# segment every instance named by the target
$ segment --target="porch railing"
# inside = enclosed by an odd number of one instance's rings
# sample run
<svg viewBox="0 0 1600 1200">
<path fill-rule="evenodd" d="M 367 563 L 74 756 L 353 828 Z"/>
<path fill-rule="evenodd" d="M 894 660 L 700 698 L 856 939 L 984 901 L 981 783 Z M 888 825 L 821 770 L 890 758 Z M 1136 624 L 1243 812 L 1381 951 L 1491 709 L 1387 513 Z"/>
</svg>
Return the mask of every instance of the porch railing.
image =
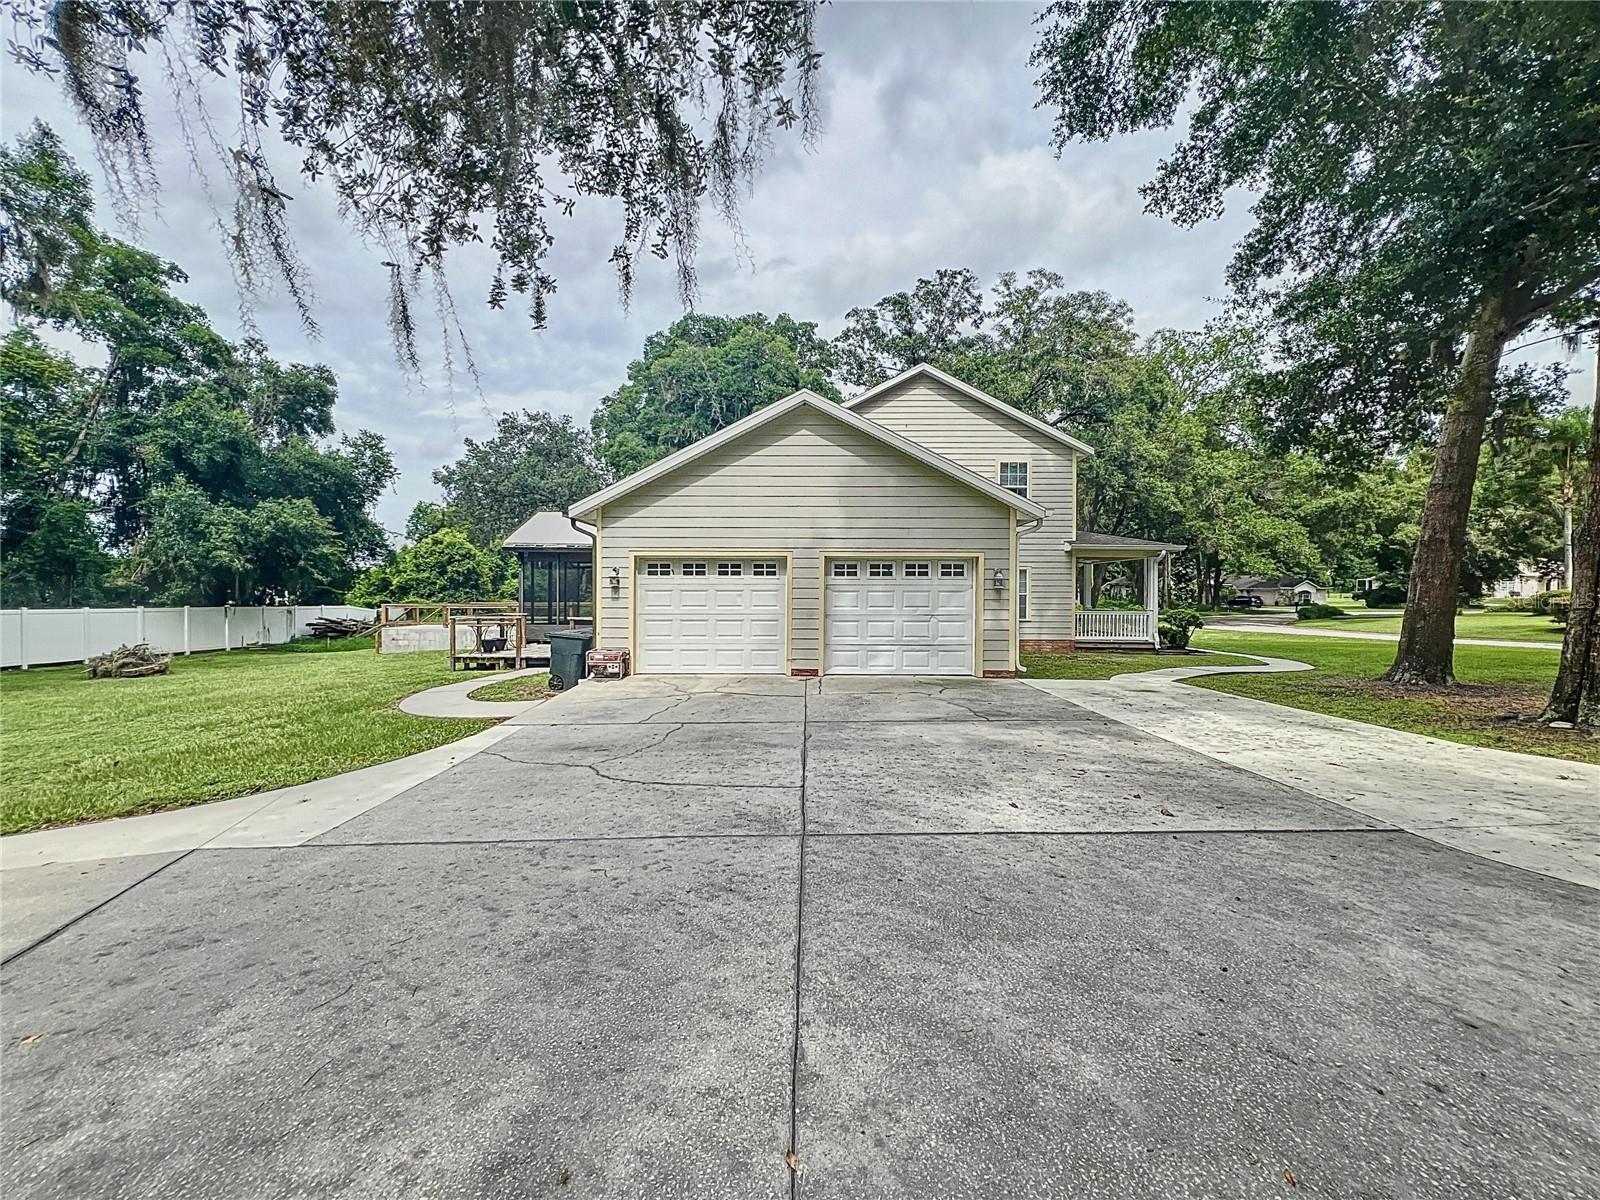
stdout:
<svg viewBox="0 0 1600 1200">
<path fill-rule="evenodd" d="M 1157 641 L 1156 614 L 1147 610 L 1117 610 L 1096 609 L 1077 611 L 1074 616 L 1074 639 L 1080 643 L 1125 644 L 1140 644 L 1155 645 Z"/>
</svg>

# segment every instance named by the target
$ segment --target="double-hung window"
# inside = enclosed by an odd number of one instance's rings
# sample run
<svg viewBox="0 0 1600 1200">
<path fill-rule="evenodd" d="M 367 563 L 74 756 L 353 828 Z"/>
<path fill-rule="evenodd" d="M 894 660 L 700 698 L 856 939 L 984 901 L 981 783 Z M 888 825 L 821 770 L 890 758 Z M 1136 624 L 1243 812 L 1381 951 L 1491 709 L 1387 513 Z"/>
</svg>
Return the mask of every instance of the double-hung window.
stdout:
<svg viewBox="0 0 1600 1200">
<path fill-rule="evenodd" d="M 1001 486 L 1025 498 L 1029 495 L 1029 464 L 1025 461 L 1015 461 L 1013 462 L 1000 462 L 999 467 L 999 482 Z"/>
<path fill-rule="evenodd" d="M 1030 586 L 1029 567 L 1019 567 L 1017 574 L 1017 620 L 1027 620 L 1029 616 L 1029 590 Z"/>
</svg>

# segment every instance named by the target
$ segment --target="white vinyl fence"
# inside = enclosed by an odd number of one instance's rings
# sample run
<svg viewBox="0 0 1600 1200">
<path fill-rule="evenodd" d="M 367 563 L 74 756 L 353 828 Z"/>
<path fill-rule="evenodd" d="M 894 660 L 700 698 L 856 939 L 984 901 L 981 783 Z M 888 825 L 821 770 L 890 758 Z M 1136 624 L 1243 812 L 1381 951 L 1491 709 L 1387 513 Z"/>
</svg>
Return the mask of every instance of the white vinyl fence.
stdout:
<svg viewBox="0 0 1600 1200">
<path fill-rule="evenodd" d="M 375 620 L 374 609 L 344 605 L 302 605 L 298 606 L 86 608 L 63 609 L 26 608 L 0 610 L 0 667 L 27 667 L 83 661 L 124 644 L 148 643 L 155 651 L 166 653 L 237 649 L 245 646 L 278 644 L 309 634 L 308 623 L 323 616 Z"/>
</svg>

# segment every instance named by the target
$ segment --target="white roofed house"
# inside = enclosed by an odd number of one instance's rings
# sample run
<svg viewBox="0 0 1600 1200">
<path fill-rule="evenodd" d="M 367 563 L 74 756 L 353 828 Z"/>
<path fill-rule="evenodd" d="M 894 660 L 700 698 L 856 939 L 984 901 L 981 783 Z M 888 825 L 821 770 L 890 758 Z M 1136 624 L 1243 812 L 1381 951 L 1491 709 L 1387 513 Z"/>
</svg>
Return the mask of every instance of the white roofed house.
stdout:
<svg viewBox="0 0 1600 1200">
<path fill-rule="evenodd" d="M 930 366 L 918 366 L 841 405 L 801 390 L 571 505 L 567 514 L 594 529 L 595 645 L 628 648 L 636 673 L 703 672 L 1010 676 L 1024 647 L 1071 649 L 1080 644 L 1157 646 L 1157 569 L 1171 544 L 1098 537 L 1076 527 L 1076 466 L 1090 446 Z M 1080 562 L 1109 557 L 1137 560 L 1143 568 L 1145 611 L 1084 613 L 1077 610 L 1075 580 Z"/>
</svg>

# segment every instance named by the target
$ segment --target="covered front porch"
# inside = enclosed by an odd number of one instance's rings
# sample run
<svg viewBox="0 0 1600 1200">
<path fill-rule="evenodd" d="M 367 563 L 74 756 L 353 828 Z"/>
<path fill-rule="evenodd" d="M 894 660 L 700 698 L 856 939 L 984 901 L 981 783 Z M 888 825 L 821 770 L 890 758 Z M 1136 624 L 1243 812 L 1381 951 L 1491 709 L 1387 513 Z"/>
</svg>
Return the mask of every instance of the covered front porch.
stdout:
<svg viewBox="0 0 1600 1200">
<path fill-rule="evenodd" d="M 1171 580 L 1165 573 L 1171 554 L 1184 546 L 1113 535 L 1083 533 L 1065 547 L 1073 565 L 1075 584 L 1074 643 L 1081 648 L 1160 648 L 1159 618 L 1162 590 Z M 1116 592 L 1116 599 L 1130 601 L 1138 607 L 1094 607 L 1097 591 L 1100 599 Z M 1096 573 L 1115 564 L 1124 564 L 1130 569 L 1096 586 Z"/>
</svg>

